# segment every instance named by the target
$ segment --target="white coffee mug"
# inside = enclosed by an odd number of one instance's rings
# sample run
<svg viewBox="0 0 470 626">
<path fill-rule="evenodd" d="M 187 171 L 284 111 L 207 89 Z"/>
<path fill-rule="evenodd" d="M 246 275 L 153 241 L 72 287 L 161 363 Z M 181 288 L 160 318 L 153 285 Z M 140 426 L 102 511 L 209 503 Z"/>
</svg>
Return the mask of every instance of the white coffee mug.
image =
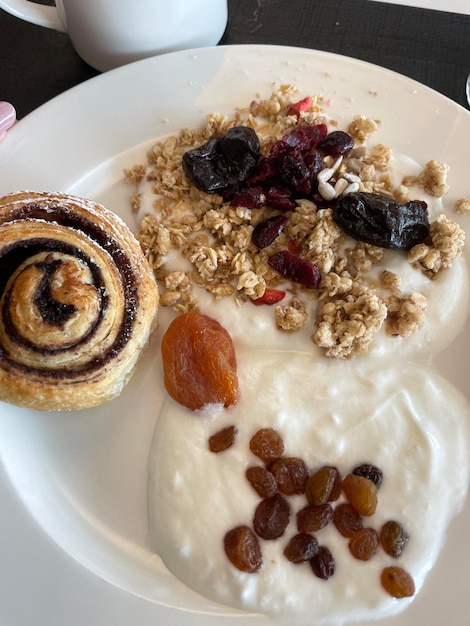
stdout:
<svg viewBox="0 0 470 626">
<path fill-rule="evenodd" d="M 56 7 L 41 5 L 29 0 L 0 0 L 0 8 L 20 18 L 32 23 L 68 33 L 72 43 L 78 54 L 91 66 L 101 71 L 105 71 L 144 58 L 172 51 L 216 45 L 220 40 L 226 27 L 228 14 L 227 0 L 55 0 Z"/>
</svg>

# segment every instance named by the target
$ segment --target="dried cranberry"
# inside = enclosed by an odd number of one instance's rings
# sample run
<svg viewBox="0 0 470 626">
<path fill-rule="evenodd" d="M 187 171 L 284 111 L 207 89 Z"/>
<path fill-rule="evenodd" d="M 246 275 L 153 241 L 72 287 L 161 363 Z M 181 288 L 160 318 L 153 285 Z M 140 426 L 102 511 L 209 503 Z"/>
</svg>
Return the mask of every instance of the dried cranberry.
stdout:
<svg viewBox="0 0 470 626">
<path fill-rule="evenodd" d="M 290 190 L 284 187 L 273 186 L 269 188 L 266 192 L 266 204 L 275 209 L 283 211 L 290 211 L 296 209 L 296 204 L 293 198 Z"/>
<path fill-rule="evenodd" d="M 294 150 L 283 155 L 280 159 L 279 165 L 282 179 L 284 183 L 290 187 L 294 191 L 303 195 L 309 195 L 311 188 L 311 177 L 310 170 L 305 162 L 301 152 L 297 150 Z"/>
<path fill-rule="evenodd" d="M 283 250 L 269 257 L 268 264 L 280 274 L 284 278 L 303 285 L 310 288 L 318 288 L 321 278 L 320 271 L 317 266 L 306 259 L 301 258 L 293 254 L 287 250 Z"/>
<path fill-rule="evenodd" d="M 319 148 L 329 155 L 336 159 L 340 156 L 345 154 L 351 150 L 354 146 L 354 140 L 348 133 L 340 130 L 330 132 L 323 141 L 319 144 Z"/>
<path fill-rule="evenodd" d="M 257 224 L 252 233 L 252 241 L 260 250 L 270 245 L 279 235 L 288 223 L 288 218 L 284 215 L 277 215 Z"/>
<path fill-rule="evenodd" d="M 293 150 L 291 149 L 297 149 L 303 152 L 309 151 L 316 147 L 320 142 L 324 140 L 327 135 L 327 126 L 324 124 L 319 124 L 315 125 L 301 125 L 297 126 L 290 132 L 286 134 L 273 145 L 270 152 L 270 156 L 277 156 Z"/>
<path fill-rule="evenodd" d="M 290 506 L 286 499 L 280 494 L 276 494 L 261 501 L 256 508 L 253 521 L 255 532 L 264 539 L 270 540 L 275 539 L 283 535 L 288 525 L 291 512 Z"/>
<path fill-rule="evenodd" d="M 245 207 L 249 209 L 258 209 L 263 207 L 266 203 L 267 198 L 265 192 L 259 187 L 245 187 L 229 195 L 231 205 L 236 207 L 239 206 Z"/>
<path fill-rule="evenodd" d="M 282 290 L 271 288 L 266 288 L 264 293 L 262 297 L 256 298 L 251 298 L 250 300 L 253 304 L 257 306 L 262 305 L 271 305 L 276 304 L 282 300 L 285 296 L 286 292 Z"/>
</svg>

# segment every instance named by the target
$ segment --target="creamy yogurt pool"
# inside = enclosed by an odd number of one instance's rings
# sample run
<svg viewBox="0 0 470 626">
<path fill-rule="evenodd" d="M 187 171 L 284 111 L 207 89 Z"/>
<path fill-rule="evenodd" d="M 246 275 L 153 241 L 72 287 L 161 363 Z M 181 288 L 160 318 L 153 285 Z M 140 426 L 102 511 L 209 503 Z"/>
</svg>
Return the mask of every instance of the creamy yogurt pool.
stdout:
<svg viewBox="0 0 470 626">
<path fill-rule="evenodd" d="M 206 597 L 237 608 L 292 618 L 297 623 L 332 623 L 381 617 L 401 611 L 410 601 L 393 599 L 380 587 L 380 572 L 386 565 L 400 565 L 412 575 L 419 590 L 440 549 L 448 523 L 463 505 L 468 482 L 469 408 L 452 387 L 432 370 L 406 361 L 369 359 L 353 363 L 317 360 L 310 355 L 289 352 L 240 350 L 238 354 L 241 395 L 238 405 L 226 411 L 214 406 L 210 411 L 193 414 L 168 398 L 156 426 L 149 471 L 149 507 L 151 544 L 173 574 Z M 260 540 L 265 565 L 254 575 L 236 570 L 224 554 L 223 541 L 226 531 L 242 523 L 251 526 L 255 508 L 260 499 L 244 475 L 248 466 L 261 463 L 248 449 L 249 440 L 259 428 L 274 427 L 284 439 L 287 456 L 300 456 L 312 471 L 324 465 L 336 465 L 343 476 L 362 462 L 378 465 L 384 473 L 376 515 L 364 519 L 364 525 L 378 529 L 389 519 L 400 521 L 411 537 L 401 556 L 396 560 L 381 551 L 368 562 L 356 561 L 349 552 L 346 539 L 340 535 L 332 523 L 314 534 L 320 543 L 328 546 L 336 559 L 336 572 L 328 581 L 316 579 L 307 563 L 292 565 L 281 553 L 291 536 L 296 533 L 295 512 L 305 504 L 304 496 L 291 496 L 292 516 L 285 535 L 275 541 Z M 216 455 L 208 449 L 208 438 L 220 429 L 236 423 L 239 433 L 234 446 Z"/>
</svg>

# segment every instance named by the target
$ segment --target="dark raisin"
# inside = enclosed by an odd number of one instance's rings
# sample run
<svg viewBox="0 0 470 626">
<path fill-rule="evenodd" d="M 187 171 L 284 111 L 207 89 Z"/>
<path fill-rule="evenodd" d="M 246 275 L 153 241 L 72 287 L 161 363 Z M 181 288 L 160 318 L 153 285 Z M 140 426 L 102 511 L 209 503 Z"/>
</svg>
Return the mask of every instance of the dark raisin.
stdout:
<svg viewBox="0 0 470 626">
<path fill-rule="evenodd" d="M 382 484 L 383 478 L 383 474 L 382 470 L 374 465 L 370 464 L 362 464 L 355 467 L 352 472 L 355 475 L 362 476 L 372 481 L 378 490 Z"/>
<path fill-rule="evenodd" d="M 251 529 L 247 526 L 242 525 L 227 532 L 224 538 L 224 547 L 226 555 L 234 566 L 238 569 L 245 572 L 252 573 L 259 571 L 263 563 L 261 551 L 258 539 Z"/>
<path fill-rule="evenodd" d="M 326 502 L 337 500 L 341 494 L 342 486 L 342 481 L 338 469 L 334 467 L 324 466 L 315 472 L 308 478 L 305 489 L 307 500 L 310 504 L 322 504 Z"/>
<path fill-rule="evenodd" d="M 361 528 L 354 533 L 349 540 L 349 549 L 352 555 L 358 560 L 367 561 L 375 554 L 376 554 L 379 548 L 379 536 L 375 529 L 371 528 Z"/>
<path fill-rule="evenodd" d="M 423 201 L 411 201 L 405 204 L 398 203 L 393 198 L 384 195 L 364 192 L 357 192 L 348 194 L 340 198 L 333 209 L 333 217 L 337 224 L 348 234 L 356 239 L 379 247 L 395 249 L 408 249 L 424 241 L 429 233 L 429 226 L 427 204 Z"/>
<path fill-rule="evenodd" d="M 284 551 L 284 554 L 288 560 L 294 563 L 298 563 L 311 560 L 317 553 L 319 548 L 318 542 L 313 535 L 306 533 L 299 533 L 291 538 Z"/>
<path fill-rule="evenodd" d="M 284 442 L 278 433 L 273 428 L 264 428 L 257 431 L 250 441 L 249 446 L 252 453 L 266 463 L 273 461 L 281 457 L 284 452 Z"/>
<path fill-rule="evenodd" d="M 216 453 L 224 451 L 229 448 L 233 445 L 236 439 L 238 433 L 238 429 L 234 426 L 229 426 L 219 431 L 210 437 L 209 438 L 209 447 L 211 451 Z"/>
<path fill-rule="evenodd" d="M 280 274 L 284 278 L 303 285 L 310 288 L 318 288 L 321 278 L 320 271 L 316 265 L 312 264 L 309 260 L 298 257 L 287 250 L 282 250 L 268 258 L 268 264 Z"/>
<path fill-rule="evenodd" d="M 257 224 L 252 233 L 252 241 L 260 250 L 270 245 L 280 234 L 288 223 L 288 218 L 284 215 L 279 215 L 268 218 L 268 219 Z"/>
<path fill-rule="evenodd" d="M 328 525 L 333 519 L 333 509 L 331 505 L 327 503 L 320 505 L 307 505 L 297 512 L 297 527 L 299 532 L 316 532 Z"/>
<path fill-rule="evenodd" d="M 337 529 L 343 537 L 349 538 L 358 530 L 362 528 L 362 517 L 350 503 L 340 503 L 335 508 L 333 517 L 333 521 Z"/>
<path fill-rule="evenodd" d="M 246 471 L 246 476 L 251 485 L 262 498 L 266 498 L 274 495 L 277 491 L 277 484 L 273 474 L 263 467 L 259 466 L 251 466 Z"/>
<path fill-rule="evenodd" d="M 319 144 L 319 148 L 329 155 L 336 159 L 340 156 L 345 154 L 351 150 L 354 146 L 354 140 L 348 133 L 340 130 L 330 132 L 323 141 Z"/>
<path fill-rule="evenodd" d="M 281 494 L 277 494 L 261 501 L 256 508 L 253 521 L 255 532 L 264 539 L 270 540 L 275 539 L 283 535 L 288 525 L 291 512 L 290 506 L 286 499 Z"/>
<path fill-rule="evenodd" d="M 313 572 L 320 579 L 326 580 L 333 576 L 335 571 L 335 560 L 330 550 L 325 546 L 320 546 L 316 555 L 309 561 Z"/>
<path fill-rule="evenodd" d="M 414 595 L 415 591 L 415 584 L 413 579 L 409 573 L 402 568 L 394 566 L 390 566 L 385 568 L 384 568 L 381 574 L 381 583 L 383 587 L 392 597 L 399 598 L 410 597 Z"/>
<path fill-rule="evenodd" d="M 385 523 L 380 532 L 380 542 L 385 552 L 389 555 L 396 558 L 400 556 L 409 539 L 409 535 L 401 523 L 392 520 Z"/>
<path fill-rule="evenodd" d="M 286 495 L 303 494 L 305 491 L 305 485 L 309 474 L 307 466 L 302 459 L 291 457 L 283 457 L 275 461 L 269 465 L 269 470 L 274 476 L 280 492 Z"/>
</svg>

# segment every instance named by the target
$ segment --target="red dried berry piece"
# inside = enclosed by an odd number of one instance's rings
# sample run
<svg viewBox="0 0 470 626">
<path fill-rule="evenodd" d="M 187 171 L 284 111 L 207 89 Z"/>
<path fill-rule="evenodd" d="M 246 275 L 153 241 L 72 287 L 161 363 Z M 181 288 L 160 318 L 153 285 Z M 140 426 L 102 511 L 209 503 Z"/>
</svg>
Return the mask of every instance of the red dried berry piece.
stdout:
<svg viewBox="0 0 470 626">
<path fill-rule="evenodd" d="M 415 584 L 413 579 L 409 573 L 402 568 L 394 566 L 390 566 L 385 568 L 384 568 L 381 574 L 381 583 L 383 587 L 392 597 L 399 598 L 410 597 L 414 595 L 415 591 Z"/>
<path fill-rule="evenodd" d="M 351 504 L 347 503 L 338 504 L 334 510 L 333 521 L 337 529 L 343 537 L 349 538 L 357 531 L 361 529 L 363 525 L 361 516 Z"/>
<path fill-rule="evenodd" d="M 307 501 L 311 504 L 320 504 L 337 500 L 341 494 L 342 486 L 342 482 L 340 474 L 336 467 L 324 466 L 309 476 L 307 480 L 305 490 Z"/>
<path fill-rule="evenodd" d="M 277 215 L 257 224 L 252 233 L 252 241 L 260 250 L 272 244 L 284 229 L 288 222 L 288 218 L 284 215 Z"/>
<path fill-rule="evenodd" d="M 287 250 L 283 250 L 268 258 L 268 264 L 280 274 L 284 278 L 303 285 L 309 288 L 317 288 L 321 280 L 321 276 L 319 268 L 306 259 L 301 258 L 293 254 Z"/>
<path fill-rule="evenodd" d="M 290 211 L 296 208 L 296 204 L 294 199 L 293 199 L 291 190 L 287 189 L 283 187 L 273 186 L 267 190 L 266 195 L 266 204 L 274 209 L 284 211 Z"/>
<path fill-rule="evenodd" d="M 284 442 L 280 435 L 273 428 L 264 428 L 257 431 L 250 440 L 249 447 L 252 453 L 262 460 L 264 463 L 268 463 L 277 459 L 284 453 Z"/>
<path fill-rule="evenodd" d="M 230 201 L 230 205 L 237 207 L 244 207 L 254 210 L 262 208 L 266 203 L 267 200 L 265 192 L 259 187 L 246 187 L 232 194 Z"/>
<path fill-rule="evenodd" d="M 273 475 L 266 468 L 259 466 L 251 466 L 246 471 L 246 477 L 247 479 L 258 494 L 263 498 L 272 497 L 277 491 L 277 484 Z"/>
<path fill-rule="evenodd" d="M 375 529 L 371 528 L 362 528 L 354 533 L 349 540 L 349 549 L 352 555 L 358 560 L 367 561 L 375 554 L 376 554 L 379 548 L 379 536 Z"/>
<path fill-rule="evenodd" d="M 277 160 L 274 158 L 262 156 L 254 168 L 250 172 L 247 177 L 245 182 L 247 186 L 254 186 L 271 181 L 276 180 L 278 175 L 277 168 Z"/>
<path fill-rule="evenodd" d="M 280 157 L 279 168 L 283 182 L 291 189 L 301 195 L 308 195 L 310 192 L 312 184 L 310 169 L 306 163 L 301 152 L 293 150 Z"/>
<path fill-rule="evenodd" d="M 309 474 L 308 469 L 303 460 L 295 457 L 283 457 L 275 461 L 269 465 L 269 470 L 274 476 L 280 492 L 286 495 L 302 494 L 305 493 L 305 485 Z"/>
<path fill-rule="evenodd" d="M 346 497 L 349 502 L 361 515 L 370 516 L 375 513 L 377 505 L 377 489 L 372 481 L 364 477 L 353 474 L 348 474 L 343 480 L 343 490 Z"/>
<path fill-rule="evenodd" d="M 326 138 L 328 130 L 326 124 L 318 124 L 314 125 L 301 125 L 297 126 L 290 132 L 286 134 L 273 145 L 270 151 L 270 156 L 276 156 L 290 152 L 295 149 L 305 153 L 310 151 Z"/>
<path fill-rule="evenodd" d="M 287 111 L 287 116 L 294 115 L 298 118 L 301 112 L 305 112 L 308 111 L 312 103 L 312 98 L 308 96 L 297 102 L 290 105 Z"/>
<path fill-rule="evenodd" d="M 288 560 L 294 563 L 299 563 L 310 560 L 317 554 L 319 547 L 317 539 L 313 535 L 306 533 L 299 533 L 291 538 L 284 551 L 284 554 Z"/>
<path fill-rule="evenodd" d="M 264 539 L 270 540 L 275 539 L 283 535 L 289 523 L 291 511 L 290 506 L 286 499 L 280 494 L 276 494 L 261 501 L 256 508 L 253 521 L 255 532 Z"/>
<path fill-rule="evenodd" d="M 320 579 L 326 580 L 333 576 L 335 571 L 335 560 L 330 550 L 325 546 L 320 546 L 316 555 L 309 561 L 313 572 Z"/>
<path fill-rule="evenodd" d="M 365 463 L 357 466 L 353 469 L 352 473 L 355 475 L 362 476 L 372 481 L 375 485 L 378 490 L 382 484 L 383 478 L 383 473 L 381 469 L 374 465 Z"/>
<path fill-rule="evenodd" d="M 209 438 L 209 447 L 212 452 L 218 453 L 224 451 L 232 446 L 235 442 L 238 433 L 238 429 L 232 425 L 221 430 L 216 433 Z"/>
<path fill-rule="evenodd" d="M 258 539 L 251 529 L 247 526 L 242 525 L 227 532 L 224 538 L 224 547 L 227 557 L 236 568 L 242 571 L 250 573 L 255 573 L 261 569 L 263 562 L 261 551 Z"/>
<path fill-rule="evenodd" d="M 286 292 L 282 290 L 271 288 L 266 288 L 264 294 L 260 297 L 255 299 L 251 298 L 250 301 L 257 306 L 262 305 L 272 305 L 276 304 L 285 298 Z"/>
<path fill-rule="evenodd" d="M 380 532 L 380 542 L 385 552 L 392 557 L 397 558 L 400 556 L 409 539 L 409 535 L 401 523 L 392 520 L 385 523 Z"/>
<path fill-rule="evenodd" d="M 314 505 L 310 504 L 299 510 L 296 517 L 297 519 L 297 527 L 299 532 L 316 532 L 328 525 L 333 519 L 333 507 L 328 503 L 318 505 Z"/>
<path fill-rule="evenodd" d="M 323 141 L 319 144 L 319 148 L 332 157 L 336 158 L 349 152 L 354 146 L 354 140 L 348 133 L 340 130 L 330 132 Z"/>
</svg>

